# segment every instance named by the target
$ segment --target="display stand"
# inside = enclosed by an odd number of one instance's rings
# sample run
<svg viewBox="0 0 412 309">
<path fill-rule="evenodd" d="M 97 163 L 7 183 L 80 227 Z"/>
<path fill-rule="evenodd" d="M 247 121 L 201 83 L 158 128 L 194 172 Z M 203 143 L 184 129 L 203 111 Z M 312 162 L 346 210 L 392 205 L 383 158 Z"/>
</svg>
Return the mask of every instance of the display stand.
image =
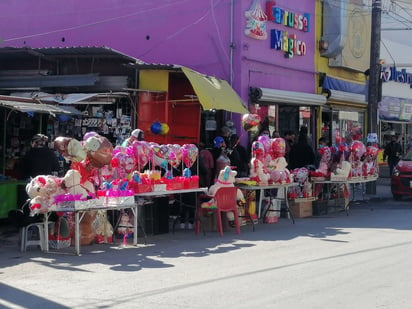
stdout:
<svg viewBox="0 0 412 309">
<path fill-rule="evenodd" d="M 364 202 L 365 184 L 370 182 L 377 181 L 377 177 L 366 177 L 368 178 L 362 177 L 364 178 L 351 178 L 339 180 L 313 180 L 313 187 L 319 185 L 326 186 L 326 190 L 321 190 L 324 194 L 324 198 L 330 206 L 331 200 L 335 200 L 335 207 L 341 208 L 345 211 L 348 216 L 349 212 L 349 199 L 347 202 L 345 198 L 339 198 L 339 193 L 342 189 L 345 190 L 345 187 L 350 193 L 350 189 L 352 189 L 352 198 L 350 201 L 354 202 L 355 196 L 354 194 L 355 190 L 355 186 L 360 185 L 362 188 L 362 199 Z M 337 192 L 335 198 L 333 198 L 332 193 L 333 191 Z M 343 199 L 343 205 L 340 203 Z"/>
<path fill-rule="evenodd" d="M 294 218 L 292 213 L 289 207 L 287 196 L 288 189 L 291 187 L 298 186 L 298 184 L 296 183 L 275 184 L 261 185 L 246 185 L 237 183 L 236 186 L 240 189 L 247 191 L 259 191 L 259 195 L 258 212 L 258 217 L 259 219 L 263 218 L 261 215 L 263 210 L 262 209 L 262 203 L 265 189 L 266 190 L 270 190 L 274 189 L 283 190 L 284 193 L 282 198 L 277 198 L 285 201 L 286 209 L 290 218 L 292 219 L 293 225 L 294 223 Z"/>
<path fill-rule="evenodd" d="M 138 221 L 138 206 L 136 202 L 131 204 L 113 205 L 108 206 L 102 205 L 85 209 L 67 208 L 54 208 L 53 210 L 49 210 L 44 216 L 44 228 L 46 244 L 45 245 L 45 252 L 49 252 L 48 237 L 48 218 L 52 212 L 70 212 L 74 213 L 75 225 L 75 254 L 80 256 L 80 224 L 86 212 L 100 210 L 116 210 L 129 209 L 133 212 L 134 218 L 134 222 L 133 227 L 134 231 L 133 240 L 133 245 L 137 245 Z"/>
</svg>

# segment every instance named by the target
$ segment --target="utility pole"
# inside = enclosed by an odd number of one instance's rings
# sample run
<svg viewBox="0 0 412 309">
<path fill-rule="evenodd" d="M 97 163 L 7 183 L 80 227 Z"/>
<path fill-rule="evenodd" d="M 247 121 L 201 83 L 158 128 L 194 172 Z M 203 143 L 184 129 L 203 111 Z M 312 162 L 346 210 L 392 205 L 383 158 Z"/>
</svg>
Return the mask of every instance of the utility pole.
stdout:
<svg viewBox="0 0 412 309">
<path fill-rule="evenodd" d="M 379 95 L 381 90 L 380 77 L 381 72 L 380 61 L 381 28 L 381 0 L 372 0 L 371 34 L 370 59 L 369 86 L 368 84 L 368 107 L 367 111 L 368 115 L 367 119 L 368 133 L 378 133 L 378 100 L 381 99 Z M 376 194 L 376 182 L 369 182 L 367 185 L 366 190 L 368 194 Z"/>
</svg>

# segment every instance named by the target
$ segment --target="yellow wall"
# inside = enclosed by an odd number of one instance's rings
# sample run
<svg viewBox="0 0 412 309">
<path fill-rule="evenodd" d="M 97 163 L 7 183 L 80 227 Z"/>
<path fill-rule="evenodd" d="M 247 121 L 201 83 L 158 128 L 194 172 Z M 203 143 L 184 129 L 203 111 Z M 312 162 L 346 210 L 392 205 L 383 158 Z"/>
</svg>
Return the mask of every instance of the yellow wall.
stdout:
<svg viewBox="0 0 412 309">
<path fill-rule="evenodd" d="M 315 12 L 316 16 L 315 35 L 315 67 L 317 71 L 321 73 L 325 73 L 329 76 L 356 83 L 364 84 L 365 80 L 365 75 L 361 72 L 357 72 L 349 69 L 332 67 L 328 67 L 328 58 L 320 56 L 319 47 L 319 42 L 322 32 L 322 0 L 316 0 L 316 8 Z M 321 89 L 318 89 L 318 90 L 320 94 Z"/>
<path fill-rule="evenodd" d="M 141 70 L 139 73 L 139 88 L 142 89 L 153 90 L 164 91 L 168 92 L 168 83 L 169 71 L 165 70 Z"/>
<path fill-rule="evenodd" d="M 354 83 L 364 84 L 366 79 L 366 78 L 363 72 L 359 72 L 354 70 L 341 67 L 329 67 L 329 58 L 323 57 L 320 56 L 320 52 L 318 47 L 322 32 L 322 0 L 316 0 L 316 4 L 315 13 L 316 16 L 315 21 L 315 50 L 314 57 L 315 69 L 318 74 L 316 74 L 316 79 L 317 93 L 321 95 L 322 87 L 319 87 L 319 73 L 324 73 L 328 76 L 347 81 Z M 317 120 L 318 136 L 322 135 L 321 134 L 322 121 L 321 118 L 321 109 Z M 366 59 L 365 66 L 369 67 L 369 53 Z M 367 22 L 372 17 L 364 15 Z M 369 36 L 368 48 L 370 49 L 370 34 Z M 355 1 L 347 0 L 354 5 Z M 370 33 L 370 27 L 367 31 Z M 348 27 L 350 23 L 348 20 Z"/>
</svg>

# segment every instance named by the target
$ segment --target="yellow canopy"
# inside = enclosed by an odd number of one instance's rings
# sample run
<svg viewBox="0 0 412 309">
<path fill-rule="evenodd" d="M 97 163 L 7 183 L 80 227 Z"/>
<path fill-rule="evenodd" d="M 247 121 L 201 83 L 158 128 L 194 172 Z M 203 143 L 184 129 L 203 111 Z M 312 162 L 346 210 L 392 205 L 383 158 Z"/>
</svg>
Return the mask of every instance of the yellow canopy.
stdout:
<svg viewBox="0 0 412 309">
<path fill-rule="evenodd" d="M 225 81 L 212 76 L 208 76 L 204 75 L 185 67 L 181 67 L 182 70 L 189 80 L 198 98 L 200 103 L 205 110 L 211 109 L 224 110 L 231 112 L 243 114 L 250 113 L 241 99 L 229 84 Z"/>
</svg>

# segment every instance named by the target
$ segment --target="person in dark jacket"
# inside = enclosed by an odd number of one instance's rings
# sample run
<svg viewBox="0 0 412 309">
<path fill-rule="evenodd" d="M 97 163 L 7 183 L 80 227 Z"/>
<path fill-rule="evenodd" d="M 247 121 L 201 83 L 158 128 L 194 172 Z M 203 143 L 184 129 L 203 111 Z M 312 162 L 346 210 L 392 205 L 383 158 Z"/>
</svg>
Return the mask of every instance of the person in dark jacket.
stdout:
<svg viewBox="0 0 412 309">
<path fill-rule="evenodd" d="M 247 152 L 246 148 L 241 145 L 239 136 L 236 134 L 232 134 L 230 140 L 231 138 L 231 144 L 232 146 L 231 151 L 228 156 L 230 160 L 231 164 L 235 169 L 238 172 L 237 177 L 247 177 L 249 173 L 249 165 L 250 159 Z"/>
<path fill-rule="evenodd" d="M 397 140 L 396 136 L 394 134 L 391 138 L 391 142 L 387 144 L 384 150 L 383 157 L 384 162 L 387 158 L 389 169 L 390 177 L 392 176 L 393 170 L 396 165 L 399 161 L 402 153 L 402 147 Z"/>
<path fill-rule="evenodd" d="M 48 136 L 41 134 L 37 134 L 32 137 L 31 143 L 31 148 L 26 154 L 21 163 L 21 170 L 22 174 L 25 179 L 33 178 L 39 175 L 58 175 L 59 167 L 58 157 L 54 151 L 48 147 Z"/>
<path fill-rule="evenodd" d="M 307 127 L 301 127 L 298 138 L 298 142 L 292 146 L 289 156 L 288 169 L 292 170 L 296 168 L 306 167 L 306 166 L 315 164 L 315 154 L 310 144 L 309 146 L 307 132 Z"/>
</svg>

